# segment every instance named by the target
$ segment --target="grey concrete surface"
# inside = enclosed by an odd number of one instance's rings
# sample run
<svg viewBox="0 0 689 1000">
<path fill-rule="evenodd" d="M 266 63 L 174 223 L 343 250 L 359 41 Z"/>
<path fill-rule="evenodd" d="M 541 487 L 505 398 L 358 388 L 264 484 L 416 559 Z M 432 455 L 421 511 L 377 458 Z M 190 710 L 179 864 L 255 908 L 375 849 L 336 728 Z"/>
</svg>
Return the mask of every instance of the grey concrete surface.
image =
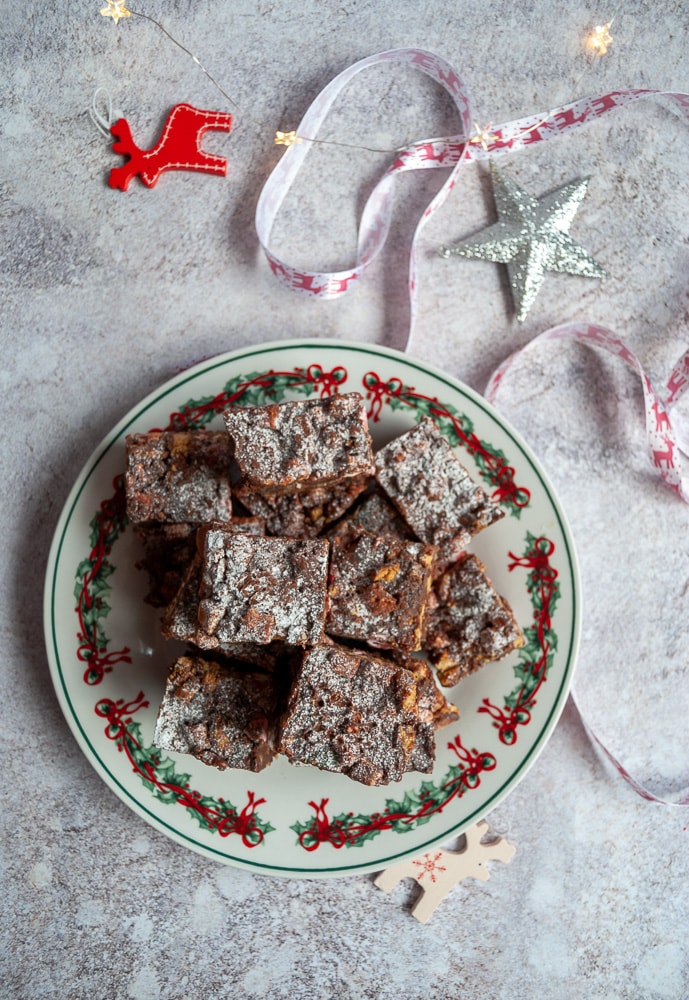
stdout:
<svg viewBox="0 0 689 1000">
<path fill-rule="evenodd" d="M 580 43 L 588 28 L 613 14 L 601 4 L 477 0 L 274 2 L 136 2 L 198 57 L 240 107 L 231 136 L 210 135 L 204 145 L 228 157 L 228 178 L 188 173 L 168 174 L 150 191 L 135 180 L 126 194 L 106 187 L 107 171 L 119 162 L 86 114 L 96 86 L 104 86 L 143 141 L 154 141 L 168 108 L 180 101 L 225 111 L 228 103 L 193 61 L 149 21 L 134 16 L 116 24 L 98 14 L 104 0 L 70 4 L 14 4 L 0 18 L 2 202 L 2 398 L 4 410 L 0 598 L 4 696 L 0 702 L 3 904 L 0 994 L 20 998 L 381 998 L 682 998 L 689 995 L 689 810 L 644 802 L 595 752 L 571 703 L 536 766 L 489 820 L 518 847 L 510 866 L 494 865 L 488 883 L 468 881 L 449 895 L 426 928 L 408 915 L 414 891 L 407 882 L 385 897 L 365 875 L 320 883 L 262 877 L 216 864 L 186 851 L 140 820 L 100 781 L 73 740 L 53 694 L 42 636 L 42 583 L 51 534 L 70 487 L 92 449 L 127 410 L 171 374 L 200 358 L 255 342 L 306 335 L 404 346 L 409 326 L 406 274 L 410 233 L 441 180 L 440 171 L 406 175 L 400 182 L 390 237 L 384 253 L 350 295 L 327 303 L 298 297 L 275 282 L 257 245 L 253 214 L 262 185 L 282 152 L 273 145 L 274 130 L 295 128 L 311 100 L 335 74 L 360 57 L 407 44 L 435 50 L 452 63 L 472 91 L 478 120 L 496 123 L 551 109 L 585 94 L 635 87 L 689 92 L 686 52 L 689 9 L 684 2 L 618 4 L 610 53 L 592 64 Z M 571 521 L 582 564 L 586 612 L 578 677 L 587 714 L 601 735 L 655 790 L 687 791 L 688 509 L 655 478 L 645 454 L 639 381 L 618 362 L 587 348 L 553 344 L 526 355 L 500 396 L 499 407 L 534 447 L 557 487 Z M 485 165 L 470 166 L 419 242 L 419 311 L 411 351 L 482 391 L 491 372 L 510 352 L 554 324 L 583 319 L 609 326 L 626 339 L 658 386 L 689 342 L 687 125 L 660 100 L 620 111 L 569 135 L 506 157 L 500 167 L 537 196 L 590 174 L 590 188 L 570 231 L 610 274 L 607 282 L 550 274 L 524 324 L 514 321 L 503 267 L 479 261 L 438 259 L 436 247 L 471 234 L 495 219 Z M 272 248 L 293 264 L 324 269 L 346 267 L 354 260 L 358 214 L 387 157 L 323 146 L 313 150 L 276 223 Z M 434 85 L 407 70 L 375 70 L 356 79 L 325 128 L 373 146 L 454 132 L 454 112 Z"/>
</svg>

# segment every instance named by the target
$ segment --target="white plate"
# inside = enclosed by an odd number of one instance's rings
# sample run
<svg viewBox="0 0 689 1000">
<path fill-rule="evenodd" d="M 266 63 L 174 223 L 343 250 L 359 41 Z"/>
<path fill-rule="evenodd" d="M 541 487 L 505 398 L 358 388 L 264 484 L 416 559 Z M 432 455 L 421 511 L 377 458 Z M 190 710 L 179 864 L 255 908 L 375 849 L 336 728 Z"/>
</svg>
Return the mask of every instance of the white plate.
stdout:
<svg viewBox="0 0 689 1000">
<path fill-rule="evenodd" d="M 51 673 L 64 714 L 82 750 L 105 781 L 140 816 L 178 842 L 209 857 L 263 873 L 311 877 L 343 875 L 382 868 L 451 838 L 486 815 L 517 785 L 548 740 L 566 700 L 575 663 L 580 627 L 580 584 L 572 539 L 563 512 L 543 471 L 525 443 L 480 396 L 435 369 L 388 349 L 340 342 L 309 340 L 267 344 L 210 359 L 175 377 L 129 412 L 89 459 L 74 486 L 57 525 L 46 576 L 44 624 Z M 498 590 L 508 599 L 528 639 L 525 648 L 463 680 L 450 694 L 461 710 L 460 722 L 439 732 L 436 766 L 432 775 L 408 774 L 401 783 L 374 789 L 310 767 L 293 767 L 281 758 L 259 774 L 237 770 L 220 772 L 183 755 L 157 752 L 152 746 L 154 720 L 174 647 L 158 636 L 159 613 L 143 602 L 147 580 L 135 567 L 138 551 L 121 509 L 125 434 L 174 426 L 223 425 L 218 413 L 228 402 L 253 403 L 330 393 L 335 389 L 361 392 L 367 400 L 374 443 L 380 446 L 429 412 L 449 437 L 471 474 L 492 492 L 500 490 L 508 515 L 476 537 L 471 547 L 485 563 Z"/>
</svg>

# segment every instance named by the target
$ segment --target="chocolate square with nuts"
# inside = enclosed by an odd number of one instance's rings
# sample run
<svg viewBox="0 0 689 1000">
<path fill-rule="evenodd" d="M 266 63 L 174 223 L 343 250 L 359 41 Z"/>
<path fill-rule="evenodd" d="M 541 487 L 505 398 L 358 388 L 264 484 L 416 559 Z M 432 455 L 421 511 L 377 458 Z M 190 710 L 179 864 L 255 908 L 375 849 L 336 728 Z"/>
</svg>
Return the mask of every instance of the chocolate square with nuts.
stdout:
<svg viewBox="0 0 689 1000">
<path fill-rule="evenodd" d="M 313 400 L 294 401 L 257 407 L 230 407 L 223 415 L 229 435 L 234 445 L 234 455 L 241 474 L 242 486 L 250 491 L 269 494 L 290 492 L 338 483 L 355 476 L 372 475 L 374 468 L 371 439 L 363 399 L 357 392 Z"/>
<path fill-rule="evenodd" d="M 275 680 L 271 675 L 252 671 L 231 662 L 217 662 L 198 657 L 183 656 L 177 659 L 170 670 L 156 722 L 153 742 L 159 749 L 192 755 L 204 763 L 223 769 L 230 767 L 259 771 L 270 764 L 275 754 L 274 743 L 278 696 Z"/>
<path fill-rule="evenodd" d="M 353 522 L 344 521 L 331 535 L 331 556 L 328 588 L 329 606 L 326 619 L 326 631 L 333 636 L 363 641 L 373 646 L 411 651 L 420 649 L 424 636 L 426 607 L 430 590 L 435 548 L 416 541 L 408 541 L 384 534 L 378 535 L 365 530 Z"/>
<path fill-rule="evenodd" d="M 326 527 L 344 514 L 367 486 L 370 477 L 366 475 L 352 477 L 333 485 L 302 490 L 296 493 L 286 493 L 274 495 L 265 495 L 240 487 L 234 492 L 237 499 L 252 513 L 264 519 L 269 532 L 273 535 L 300 538 L 314 538 Z"/>
<path fill-rule="evenodd" d="M 231 444 L 225 431 L 198 430 L 178 432 L 153 432 L 146 434 L 131 434 L 126 437 L 126 460 L 125 487 L 127 514 L 132 522 L 204 523 L 213 520 L 230 521 L 232 516 L 232 502 L 230 482 Z"/>
<path fill-rule="evenodd" d="M 416 681 L 410 672 L 372 653 L 328 643 L 306 651 L 303 662 L 291 689 L 280 729 L 278 748 L 294 764 L 309 764 L 326 771 L 339 772 L 366 785 L 381 785 L 401 779 L 408 769 L 419 735 L 428 729 L 428 719 L 420 719 Z M 431 769 L 432 764 L 424 761 L 424 768 Z"/>
<path fill-rule="evenodd" d="M 328 555 L 328 542 L 323 540 L 303 540 L 234 534 L 217 528 L 204 531 L 199 596 L 198 627 L 209 647 L 230 642 L 250 642 L 266 644 L 278 639 L 297 646 L 315 645 L 322 637 L 325 617 Z"/>
<path fill-rule="evenodd" d="M 463 677 L 473 672 L 485 662 L 497 660 L 524 644 L 524 638 L 510 606 L 497 592 L 486 572 L 486 568 L 476 556 L 467 554 L 445 572 L 435 583 L 434 594 L 436 605 L 429 610 L 426 649 L 432 662 L 436 666 L 440 683 L 444 686 L 453 686 Z"/>
<path fill-rule="evenodd" d="M 504 510 L 488 496 L 481 486 L 475 483 L 431 418 L 427 417 L 412 429 L 393 440 L 376 454 L 376 477 L 382 488 L 419 539 L 438 548 L 438 562 L 446 566 L 455 560 L 475 534 L 504 516 Z"/>
</svg>

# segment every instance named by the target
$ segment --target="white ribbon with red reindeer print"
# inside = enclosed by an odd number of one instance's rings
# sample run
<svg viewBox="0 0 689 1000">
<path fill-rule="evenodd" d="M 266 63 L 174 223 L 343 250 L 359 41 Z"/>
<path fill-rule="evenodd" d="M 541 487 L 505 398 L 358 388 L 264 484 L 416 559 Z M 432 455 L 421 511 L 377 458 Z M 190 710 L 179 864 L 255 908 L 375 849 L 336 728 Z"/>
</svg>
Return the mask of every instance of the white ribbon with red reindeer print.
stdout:
<svg viewBox="0 0 689 1000">
<path fill-rule="evenodd" d="M 503 154 L 565 134 L 611 111 L 642 99 L 665 97 L 685 118 L 689 120 L 689 94 L 640 90 L 617 91 L 582 99 L 540 115 L 533 115 L 491 128 L 491 136 L 480 143 L 471 137 L 474 118 L 469 91 L 451 65 L 437 54 L 422 49 L 404 48 L 383 52 L 363 59 L 344 70 L 323 89 L 308 109 L 296 131 L 298 141 L 288 147 L 264 185 L 257 204 L 255 222 L 258 238 L 273 273 L 282 283 L 302 294 L 329 299 L 344 294 L 376 258 L 384 246 L 390 224 L 397 176 L 411 170 L 443 168 L 450 171 L 447 180 L 426 208 L 413 236 L 410 252 L 409 277 L 411 314 L 407 350 L 412 338 L 416 307 L 416 279 L 415 250 L 416 242 L 426 222 L 441 207 L 456 184 L 457 174 L 463 163 Z M 403 64 L 419 70 L 444 88 L 453 100 L 463 131 L 454 136 L 422 140 L 395 151 L 393 159 L 369 197 L 360 219 L 356 261 L 347 271 L 319 272 L 297 268 L 278 258 L 269 248 L 270 237 L 277 214 L 309 151 L 311 140 L 315 140 L 334 102 L 355 76 L 373 66 L 392 63 Z"/>
<path fill-rule="evenodd" d="M 572 340 L 602 349 L 625 362 L 641 379 L 644 397 L 647 445 L 651 461 L 667 485 L 685 502 L 689 502 L 689 485 L 683 480 L 680 451 L 689 456 L 689 442 L 676 432 L 672 425 L 669 412 L 689 388 L 689 350 L 684 353 L 674 366 L 662 394 L 656 391 L 636 356 L 620 338 L 610 330 L 598 326 L 580 323 L 564 325 L 545 331 L 506 359 L 491 376 L 484 394 L 490 403 L 496 403 L 501 384 L 519 357 L 543 342 L 557 340 Z M 689 805 L 689 794 L 674 798 L 655 794 L 629 772 L 620 759 L 609 748 L 590 724 L 580 705 L 575 679 L 571 697 L 588 735 L 627 782 L 646 800 L 671 805 Z"/>
<path fill-rule="evenodd" d="M 422 214 L 411 243 L 409 269 L 410 321 L 406 349 L 412 343 L 416 310 L 417 288 L 415 257 L 416 241 L 427 220 L 440 208 L 455 185 L 459 169 L 464 163 L 510 152 L 566 133 L 628 104 L 650 98 L 665 98 L 685 120 L 689 120 L 689 94 L 641 90 L 623 90 L 581 99 L 541 115 L 533 115 L 490 128 L 491 136 L 471 139 L 473 117 L 468 90 L 452 67 L 440 56 L 422 49 L 405 48 L 380 53 L 355 63 L 331 81 L 311 105 L 295 133 L 303 142 L 290 146 L 264 185 L 256 210 L 256 231 L 274 276 L 293 290 L 319 298 L 334 298 L 345 293 L 364 273 L 384 247 L 391 219 L 396 176 L 410 170 L 443 168 L 449 171 L 448 179 Z M 274 220 L 317 134 L 336 98 L 357 74 L 373 65 L 400 63 L 416 68 L 433 79 L 449 93 L 457 109 L 463 131 L 459 135 L 416 142 L 395 152 L 394 158 L 369 197 L 360 219 L 356 260 L 350 269 L 338 272 L 314 272 L 293 267 L 268 250 Z M 689 435 L 671 425 L 670 412 L 689 387 L 689 350 L 676 362 L 662 394 L 654 389 L 639 360 L 618 335 L 602 327 L 581 323 L 559 326 L 542 333 L 503 362 L 490 379 L 485 393 L 489 401 L 495 401 L 502 381 L 521 353 L 547 340 L 574 340 L 600 348 L 619 358 L 639 375 L 643 385 L 648 449 L 651 462 L 666 484 L 685 502 L 689 502 L 689 485 L 683 482 L 680 451 L 689 456 Z M 669 804 L 689 804 L 689 796 L 678 799 L 657 796 L 634 778 L 603 743 L 579 712 L 590 736 L 637 792 L 646 799 Z M 578 705 L 575 690 L 572 699 Z"/>
<path fill-rule="evenodd" d="M 640 376 L 643 386 L 646 421 L 647 442 L 651 461 L 663 479 L 685 502 L 689 502 L 689 486 L 683 483 L 680 453 L 681 448 L 671 423 L 668 410 L 680 399 L 689 385 L 689 350 L 683 354 L 674 367 L 667 382 L 663 396 L 656 392 L 637 357 L 617 334 L 605 328 L 588 324 L 568 324 L 548 330 L 537 336 L 524 347 L 510 355 L 492 375 L 484 393 L 489 402 L 495 402 L 501 382 L 519 356 L 539 343 L 554 340 L 574 340 L 598 347 L 621 359 Z"/>
<path fill-rule="evenodd" d="M 439 56 L 421 49 L 401 49 L 384 52 L 364 59 L 346 69 L 321 91 L 308 110 L 296 131 L 300 142 L 290 146 L 265 183 L 258 201 L 255 219 L 257 234 L 272 271 L 279 280 L 295 291 L 321 298 L 334 298 L 346 292 L 378 255 L 386 240 L 391 219 L 396 175 L 411 170 L 453 167 L 450 177 L 426 209 L 412 241 L 410 268 L 410 292 L 413 312 L 415 304 L 414 243 L 426 220 L 442 205 L 454 184 L 456 171 L 467 153 L 467 141 L 462 137 L 428 140 L 397 151 L 392 162 L 371 194 L 363 210 L 359 231 L 356 263 L 348 270 L 336 272 L 314 272 L 296 268 L 277 258 L 268 248 L 272 228 L 279 209 L 310 148 L 309 140 L 315 139 L 334 101 L 353 78 L 365 69 L 384 63 L 400 63 L 414 67 L 430 77 L 450 94 L 456 107 L 466 136 L 470 134 L 472 118 L 468 91 L 451 66 Z"/>
</svg>

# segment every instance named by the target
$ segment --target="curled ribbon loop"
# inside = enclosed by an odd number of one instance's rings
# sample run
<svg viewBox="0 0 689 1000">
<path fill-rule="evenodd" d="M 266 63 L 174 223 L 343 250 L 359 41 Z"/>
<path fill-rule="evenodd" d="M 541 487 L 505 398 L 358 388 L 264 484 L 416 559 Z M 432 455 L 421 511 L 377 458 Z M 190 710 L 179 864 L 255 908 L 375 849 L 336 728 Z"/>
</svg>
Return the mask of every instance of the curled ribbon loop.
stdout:
<svg viewBox="0 0 689 1000">
<path fill-rule="evenodd" d="M 297 129 L 297 135 L 305 141 L 290 146 L 265 183 L 258 201 L 255 219 L 257 234 L 271 269 L 277 278 L 294 290 L 322 298 L 333 298 L 347 291 L 353 282 L 359 278 L 384 246 L 391 218 L 396 174 L 417 169 L 452 168 L 449 178 L 427 207 L 414 235 L 410 257 L 409 282 L 413 321 L 415 310 L 415 241 L 425 222 L 443 203 L 454 185 L 456 173 L 466 153 L 472 118 L 467 89 L 450 65 L 436 54 L 420 49 L 396 49 L 368 57 L 354 64 L 331 81 L 313 102 Z M 355 75 L 368 68 L 383 63 L 401 63 L 420 70 L 444 88 L 453 99 L 461 121 L 463 137 L 424 140 L 397 151 L 391 163 L 369 197 L 363 211 L 359 229 L 357 256 L 354 266 L 343 272 L 317 272 L 301 270 L 278 259 L 268 248 L 272 227 L 281 205 L 309 150 L 308 139 L 315 139 L 334 101 Z"/>
<path fill-rule="evenodd" d="M 674 366 L 666 386 L 665 406 L 669 414 L 672 414 L 673 427 L 678 447 L 685 456 L 689 457 L 689 429 L 686 424 L 677 414 L 673 414 L 674 408 L 689 387 L 689 350 L 687 350 Z"/>
<path fill-rule="evenodd" d="M 689 350 L 685 352 L 674 367 L 666 385 L 664 399 L 657 393 L 637 357 L 617 335 L 606 328 L 585 324 L 569 324 L 550 329 L 537 336 L 523 348 L 513 353 L 498 367 L 489 380 L 484 394 L 489 402 L 495 403 L 504 378 L 522 354 L 540 343 L 553 340 L 573 340 L 600 348 L 622 360 L 639 375 L 643 386 L 648 450 L 652 463 L 667 485 L 685 502 L 689 502 L 689 487 L 683 479 L 678 443 L 668 412 L 671 405 L 678 401 L 689 387 Z M 630 773 L 620 760 L 611 751 L 589 723 L 581 707 L 575 679 L 571 697 L 589 737 L 637 793 L 646 800 L 668 805 L 689 805 L 689 795 L 674 798 L 656 795 Z"/>
<path fill-rule="evenodd" d="M 657 393 L 637 357 L 616 333 L 602 327 L 588 324 L 566 324 L 548 330 L 532 339 L 526 346 L 510 355 L 496 370 L 491 377 L 484 393 L 489 402 L 495 402 L 498 390 L 503 378 L 523 352 L 543 342 L 551 340 L 574 340 L 596 346 L 621 359 L 639 375 L 643 386 L 648 450 L 651 461 L 660 476 L 684 501 L 689 503 L 689 486 L 683 482 L 680 451 L 668 411 L 668 403 L 677 401 L 689 385 L 689 350 L 685 353 L 674 368 L 667 385 L 666 401 Z"/>
</svg>

